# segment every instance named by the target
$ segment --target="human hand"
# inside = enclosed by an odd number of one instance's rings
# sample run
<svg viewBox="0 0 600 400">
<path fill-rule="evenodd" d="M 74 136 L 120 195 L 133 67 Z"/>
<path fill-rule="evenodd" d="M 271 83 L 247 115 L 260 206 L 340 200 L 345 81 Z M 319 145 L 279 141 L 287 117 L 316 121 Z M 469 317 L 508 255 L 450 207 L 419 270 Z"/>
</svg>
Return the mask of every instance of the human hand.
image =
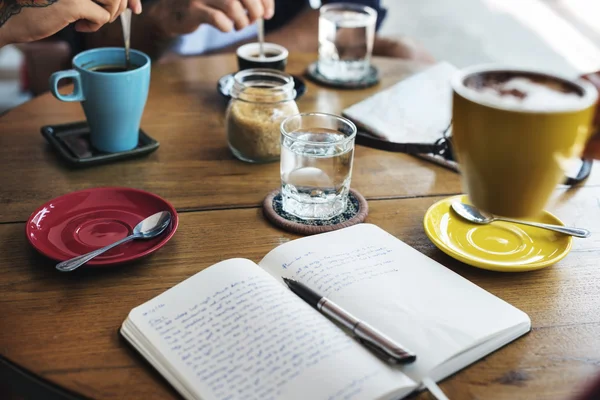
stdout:
<svg viewBox="0 0 600 400">
<path fill-rule="evenodd" d="M 238 30 L 242 29 L 260 18 L 269 19 L 274 15 L 274 0 L 159 0 L 148 8 L 147 12 L 164 34 L 168 36 L 175 36 L 193 32 L 202 24 L 209 24 L 224 32 L 228 32 L 234 29 Z"/>
<path fill-rule="evenodd" d="M 138 15 L 141 11 L 141 0 L 11 0 L 0 0 L 0 44 L 31 42 L 45 38 L 56 33 L 71 23 L 75 23 L 75 29 L 81 32 L 92 32 L 96 31 L 105 24 L 114 21 L 125 9 L 129 5 Z"/>
</svg>

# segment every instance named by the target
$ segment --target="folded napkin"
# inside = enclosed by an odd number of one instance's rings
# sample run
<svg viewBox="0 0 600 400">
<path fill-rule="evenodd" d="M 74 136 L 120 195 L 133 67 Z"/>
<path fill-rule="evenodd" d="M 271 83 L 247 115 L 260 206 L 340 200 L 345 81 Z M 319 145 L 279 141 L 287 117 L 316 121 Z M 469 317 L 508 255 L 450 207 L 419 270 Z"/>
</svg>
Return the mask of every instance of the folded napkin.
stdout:
<svg viewBox="0 0 600 400">
<path fill-rule="evenodd" d="M 344 110 L 343 114 L 363 130 L 383 140 L 398 143 L 433 143 L 440 138 L 451 122 L 452 94 L 451 79 L 458 69 L 446 62 L 441 62 L 396 84 Z"/>
</svg>

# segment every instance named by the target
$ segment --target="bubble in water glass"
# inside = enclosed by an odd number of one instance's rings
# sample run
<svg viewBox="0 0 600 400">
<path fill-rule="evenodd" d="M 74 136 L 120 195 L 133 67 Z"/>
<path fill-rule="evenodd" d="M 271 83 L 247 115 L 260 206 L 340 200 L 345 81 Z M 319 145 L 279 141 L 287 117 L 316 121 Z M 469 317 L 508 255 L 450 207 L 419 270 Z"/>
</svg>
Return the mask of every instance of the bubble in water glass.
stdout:
<svg viewBox="0 0 600 400">
<path fill-rule="evenodd" d="M 344 118 L 324 113 L 305 113 L 288 117 L 281 125 L 281 167 L 282 199 L 284 211 L 303 219 L 330 219 L 344 212 L 346 207 L 351 178 L 356 128 L 352 122 Z"/>
</svg>

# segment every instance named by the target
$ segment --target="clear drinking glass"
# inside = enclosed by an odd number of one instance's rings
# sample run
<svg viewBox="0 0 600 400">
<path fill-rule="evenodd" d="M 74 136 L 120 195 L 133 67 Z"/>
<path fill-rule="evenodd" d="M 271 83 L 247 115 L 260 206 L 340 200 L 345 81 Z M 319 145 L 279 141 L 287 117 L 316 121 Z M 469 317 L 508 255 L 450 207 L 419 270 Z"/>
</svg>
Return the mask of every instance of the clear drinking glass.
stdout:
<svg viewBox="0 0 600 400">
<path fill-rule="evenodd" d="M 322 113 L 306 113 L 290 116 L 281 123 L 281 165 L 282 199 L 284 211 L 304 219 L 330 219 L 345 211 L 351 178 L 356 127 L 351 121 L 338 116 Z"/>
<path fill-rule="evenodd" d="M 360 80 L 366 76 L 369 70 L 370 62 L 374 40 L 377 16 L 377 12 L 370 7 L 347 3 L 333 3 L 321 7 L 319 21 L 319 54 L 318 69 L 321 74 L 330 80 L 349 81 Z"/>
</svg>

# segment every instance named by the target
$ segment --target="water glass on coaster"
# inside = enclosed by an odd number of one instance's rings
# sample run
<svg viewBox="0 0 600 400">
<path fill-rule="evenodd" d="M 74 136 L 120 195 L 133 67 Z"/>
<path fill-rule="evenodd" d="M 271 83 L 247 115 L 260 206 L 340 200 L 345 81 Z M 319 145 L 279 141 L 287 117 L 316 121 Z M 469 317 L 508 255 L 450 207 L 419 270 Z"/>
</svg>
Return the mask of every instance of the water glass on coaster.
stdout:
<svg viewBox="0 0 600 400">
<path fill-rule="evenodd" d="M 335 3 L 322 6 L 320 10 L 318 34 L 319 46 L 318 73 L 328 80 L 344 82 L 359 81 L 363 79 L 369 74 L 377 19 L 377 12 L 369 7 L 356 4 L 342 3 Z"/>
<path fill-rule="evenodd" d="M 473 205 L 480 209 L 500 216 L 516 218 L 531 218 L 540 216 L 553 191 L 564 178 L 571 161 L 580 157 L 585 145 L 592 133 L 592 119 L 598 94 L 593 85 L 585 80 L 574 81 L 549 74 L 529 70 L 478 66 L 463 70 L 452 80 L 453 94 L 453 146 L 460 166 L 463 185 Z"/>
<path fill-rule="evenodd" d="M 350 121 L 342 117 L 323 113 L 305 113 L 290 116 L 281 123 L 281 192 L 284 211 L 297 217 L 309 220 L 320 220 L 333 218 L 343 213 L 346 209 L 352 171 L 356 126 Z"/>
</svg>

